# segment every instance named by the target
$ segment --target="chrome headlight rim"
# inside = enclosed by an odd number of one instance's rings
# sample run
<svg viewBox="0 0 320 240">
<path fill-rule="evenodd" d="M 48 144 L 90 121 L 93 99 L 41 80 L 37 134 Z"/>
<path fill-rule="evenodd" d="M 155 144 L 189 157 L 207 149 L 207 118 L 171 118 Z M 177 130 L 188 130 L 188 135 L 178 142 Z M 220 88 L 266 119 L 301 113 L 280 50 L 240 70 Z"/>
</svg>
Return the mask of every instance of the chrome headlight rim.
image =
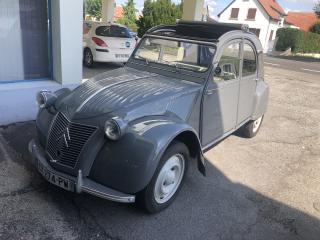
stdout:
<svg viewBox="0 0 320 240">
<path fill-rule="evenodd" d="M 125 131 L 127 125 L 126 124 L 122 119 L 118 118 L 114 118 L 107 120 L 105 123 L 105 128 L 104 130 L 106 135 L 108 139 L 115 141 L 119 140 L 123 135 Z"/>
<path fill-rule="evenodd" d="M 42 109 L 46 107 L 47 100 L 46 93 L 50 92 L 47 90 L 43 90 L 38 92 L 36 97 L 37 103 L 39 107 L 40 108 Z"/>
<path fill-rule="evenodd" d="M 54 105 L 57 99 L 57 97 L 53 92 L 46 90 L 42 90 L 37 93 L 36 99 L 38 106 L 40 109 L 49 108 Z"/>
</svg>

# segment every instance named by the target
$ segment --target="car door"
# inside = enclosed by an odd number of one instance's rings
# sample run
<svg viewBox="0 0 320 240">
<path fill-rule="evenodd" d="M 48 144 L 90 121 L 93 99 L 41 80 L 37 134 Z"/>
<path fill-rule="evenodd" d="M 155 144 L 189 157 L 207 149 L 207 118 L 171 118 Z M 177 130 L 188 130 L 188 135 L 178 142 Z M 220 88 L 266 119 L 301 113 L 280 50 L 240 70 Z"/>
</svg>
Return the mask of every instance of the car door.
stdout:
<svg viewBox="0 0 320 240">
<path fill-rule="evenodd" d="M 216 141 L 224 135 L 235 128 L 237 121 L 237 112 L 240 76 L 240 54 L 241 40 L 235 40 L 237 41 L 232 41 L 224 45 L 222 54 L 215 69 L 214 77 L 209 81 L 206 89 L 204 95 L 202 109 L 202 145 L 207 146 Z"/>
<path fill-rule="evenodd" d="M 247 120 L 251 117 L 253 109 L 254 98 L 258 76 L 257 68 L 258 64 L 257 54 L 254 46 L 250 42 L 245 40 L 243 43 L 242 60 L 242 72 L 240 82 L 239 100 L 238 113 L 238 118 L 237 122 L 240 124 Z"/>
</svg>

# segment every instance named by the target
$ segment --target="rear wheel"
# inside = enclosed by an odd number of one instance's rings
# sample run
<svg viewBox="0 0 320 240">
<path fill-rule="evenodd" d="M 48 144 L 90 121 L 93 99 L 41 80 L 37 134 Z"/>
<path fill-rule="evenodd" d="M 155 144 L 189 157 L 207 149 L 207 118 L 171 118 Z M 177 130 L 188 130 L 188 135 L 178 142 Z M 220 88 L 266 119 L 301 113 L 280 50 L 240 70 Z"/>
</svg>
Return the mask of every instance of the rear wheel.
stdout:
<svg viewBox="0 0 320 240">
<path fill-rule="evenodd" d="M 93 67 L 94 64 L 93 55 L 90 49 L 88 48 L 87 47 L 84 51 L 84 62 L 85 66 L 89 68 Z"/>
<path fill-rule="evenodd" d="M 148 185 L 138 196 L 138 203 L 145 209 L 150 213 L 155 213 L 161 211 L 170 205 L 174 200 L 181 188 L 185 177 L 188 166 L 189 158 L 189 152 L 187 147 L 183 143 L 175 141 L 168 148 L 162 157 L 159 165 L 151 181 Z"/>
<path fill-rule="evenodd" d="M 250 121 L 243 126 L 240 130 L 239 132 L 242 137 L 248 138 L 252 138 L 256 136 L 259 131 L 263 120 L 263 116 L 261 116 L 261 117 L 255 120 Z"/>
</svg>

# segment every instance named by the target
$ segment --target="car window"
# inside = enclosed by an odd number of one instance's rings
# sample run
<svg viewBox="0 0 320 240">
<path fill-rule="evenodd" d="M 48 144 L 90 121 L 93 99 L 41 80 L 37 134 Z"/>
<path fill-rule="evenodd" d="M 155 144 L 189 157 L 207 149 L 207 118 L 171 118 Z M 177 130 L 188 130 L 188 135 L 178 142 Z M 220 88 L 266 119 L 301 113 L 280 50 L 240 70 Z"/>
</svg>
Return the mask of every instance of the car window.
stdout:
<svg viewBox="0 0 320 240">
<path fill-rule="evenodd" d="M 244 77 L 256 74 L 257 67 L 256 56 L 255 52 L 251 45 L 245 43 L 244 45 L 243 56 L 243 63 L 242 76 Z"/>
<path fill-rule="evenodd" d="M 96 35 L 99 36 L 109 37 L 126 38 L 130 38 L 132 37 L 128 29 L 124 27 L 116 26 L 101 26 L 96 29 Z"/>
<path fill-rule="evenodd" d="M 125 38 L 130 38 L 132 37 L 128 29 L 124 27 L 116 26 L 111 26 L 111 28 L 110 33 L 112 37 Z"/>
<path fill-rule="evenodd" d="M 215 72 L 214 79 L 215 82 L 222 82 L 236 79 L 239 77 L 240 59 L 240 43 L 233 43 L 229 45 L 224 49 L 224 50 Z"/>
<path fill-rule="evenodd" d="M 110 32 L 110 26 L 100 26 L 96 28 L 96 35 L 99 36 L 111 37 Z"/>
</svg>

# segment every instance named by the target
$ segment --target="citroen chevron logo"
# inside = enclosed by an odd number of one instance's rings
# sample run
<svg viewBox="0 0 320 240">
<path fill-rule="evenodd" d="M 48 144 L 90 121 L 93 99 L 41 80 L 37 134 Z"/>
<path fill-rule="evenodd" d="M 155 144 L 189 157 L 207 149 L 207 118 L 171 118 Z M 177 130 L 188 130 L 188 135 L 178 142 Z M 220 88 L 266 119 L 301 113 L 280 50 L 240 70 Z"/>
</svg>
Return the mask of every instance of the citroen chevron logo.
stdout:
<svg viewBox="0 0 320 240">
<path fill-rule="evenodd" d="M 68 126 L 62 133 L 62 135 L 57 138 L 56 141 L 58 142 L 62 140 L 64 145 L 65 145 L 65 147 L 69 148 L 69 143 L 71 140 L 69 129 Z"/>
</svg>

